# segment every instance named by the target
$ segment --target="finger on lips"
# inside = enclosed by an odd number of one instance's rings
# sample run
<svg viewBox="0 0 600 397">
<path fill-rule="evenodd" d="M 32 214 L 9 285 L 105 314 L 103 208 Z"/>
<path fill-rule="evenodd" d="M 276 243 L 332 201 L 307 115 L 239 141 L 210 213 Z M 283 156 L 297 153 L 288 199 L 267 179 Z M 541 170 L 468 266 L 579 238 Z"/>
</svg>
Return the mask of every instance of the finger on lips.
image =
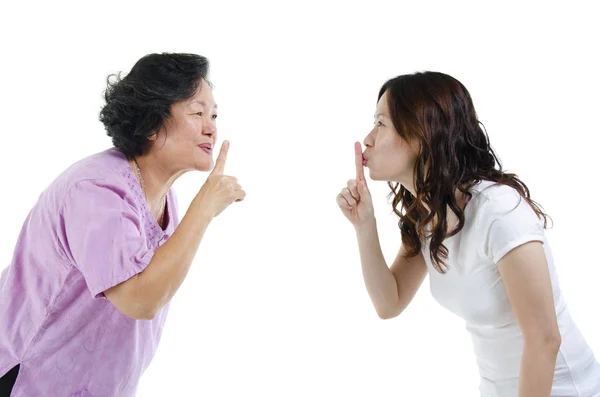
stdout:
<svg viewBox="0 0 600 397">
<path fill-rule="evenodd" d="M 220 151 L 215 163 L 215 165 L 213 169 L 212 174 L 222 174 L 224 171 L 229 145 L 229 140 L 228 142 L 227 140 L 222 143 Z"/>
<path fill-rule="evenodd" d="M 364 180 L 364 171 L 363 160 L 362 147 L 360 143 L 361 142 L 355 142 L 355 157 L 356 175 L 356 179 L 359 180 Z"/>
</svg>

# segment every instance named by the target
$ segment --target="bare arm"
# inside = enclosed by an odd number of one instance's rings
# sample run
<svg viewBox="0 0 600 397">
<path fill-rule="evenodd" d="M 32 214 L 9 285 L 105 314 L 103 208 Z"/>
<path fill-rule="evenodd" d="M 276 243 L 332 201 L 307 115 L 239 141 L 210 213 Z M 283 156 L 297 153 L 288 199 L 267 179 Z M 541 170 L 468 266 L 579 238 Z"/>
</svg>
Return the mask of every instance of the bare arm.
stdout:
<svg viewBox="0 0 600 397">
<path fill-rule="evenodd" d="M 104 291 L 105 297 L 122 312 L 126 315 L 135 319 L 152 319 L 158 311 L 170 301 L 183 282 L 188 272 L 199 245 L 212 217 L 202 212 L 201 203 L 193 202 L 179 225 L 171 237 L 160 247 L 155 252 L 148 266 L 141 272 L 124 282 Z"/>
<path fill-rule="evenodd" d="M 519 380 L 519 397 L 546 397 L 550 396 L 554 375 L 557 356 L 561 341 L 556 315 L 549 271 L 542 244 L 538 242 L 529 242 L 514 249 L 507 254 L 498 262 L 499 272 L 503 280 L 508 297 L 524 337 L 524 349 L 521 361 L 521 368 Z"/>
<path fill-rule="evenodd" d="M 356 142 L 354 146 L 356 178 L 348 181 L 346 186 L 337 197 L 337 202 L 342 212 L 355 228 L 359 249 L 363 275 L 367 290 L 378 314 L 383 319 L 396 317 L 409 305 L 423 281 L 427 273 L 426 265 L 421 253 L 410 259 L 405 258 L 406 250 L 401 247 L 391 269 L 386 264 L 379 241 L 372 200 L 364 174 L 363 157 L 360 142 Z"/>
<path fill-rule="evenodd" d="M 173 234 L 162 246 L 155 250 L 153 257 L 147 267 L 141 272 L 122 283 L 104 291 L 105 297 L 123 313 L 135 319 L 152 319 L 160 309 L 170 301 L 185 279 L 206 230 L 211 220 L 234 201 L 240 201 L 244 199 L 245 193 L 233 177 L 223 175 L 227 151 L 229 146 L 226 140 L 222 146 L 221 151 L 212 172 L 203 186 L 192 202 L 181 222 Z"/>
<path fill-rule="evenodd" d="M 427 268 L 422 253 L 413 258 L 405 259 L 406 250 L 401 247 L 390 270 L 386 263 L 381 248 L 378 236 L 375 219 L 373 221 L 356 229 L 364 280 L 370 297 L 380 318 L 387 319 L 398 316 L 410 303 L 424 280 L 427 273 Z"/>
</svg>

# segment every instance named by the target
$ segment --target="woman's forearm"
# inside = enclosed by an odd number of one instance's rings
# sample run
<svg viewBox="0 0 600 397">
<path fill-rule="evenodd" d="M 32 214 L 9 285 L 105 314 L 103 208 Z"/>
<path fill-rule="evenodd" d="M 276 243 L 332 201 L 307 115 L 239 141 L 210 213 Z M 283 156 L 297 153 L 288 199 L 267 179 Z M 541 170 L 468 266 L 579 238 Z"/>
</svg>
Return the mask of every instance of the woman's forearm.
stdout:
<svg viewBox="0 0 600 397">
<path fill-rule="evenodd" d="M 212 219 L 211 215 L 205 213 L 201 202 L 195 199 L 191 204 L 187 212 L 174 232 L 165 243 L 155 250 L 154 255 L 145 270 L 139 273 L 136 290 L 142 295 L 138 298 L 147 303 L 151 312 L 155 313 L 170 301 L 185 279 L 207 228 Z"/>
<path fill-rule="evenodd" d="M 536 345 L 528 345 L 526 342 L 521 361 L 521 366 L 519 382 L 519 397 L 549 397 L 551 392 L 553 382 L 558 351 L 560 344 L 554 343 L 540 343 Z"/>
<path fill-rule="evenodd" d="M 373 304 L 378 314 L 382 318 L 388 318 L 397 315 L 398 299 L 398 290 L 395 278 L 386 263 L 380 245 L 375 218 L 373 221 L 355 228 L 358 242 L 363 275 L 366 287 Z"/>
</svg>

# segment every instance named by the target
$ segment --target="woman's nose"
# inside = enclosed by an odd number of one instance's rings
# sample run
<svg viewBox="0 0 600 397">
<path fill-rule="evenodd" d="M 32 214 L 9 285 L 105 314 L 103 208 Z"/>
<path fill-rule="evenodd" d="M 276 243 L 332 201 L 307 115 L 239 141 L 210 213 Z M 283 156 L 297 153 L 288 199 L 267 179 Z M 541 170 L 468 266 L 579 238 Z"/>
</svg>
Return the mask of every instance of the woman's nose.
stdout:
<svg viewBox="0 0 600 397">
<path fill-rule="evenodd" d="M 210 121 L 205 124 L 202 131 L 204 135 L 213 136 L 211 135 L 216 135 L 216 126 L 214 122 Z"/>
<path fill-rule="evenodd" d="M 364 146 L 368 147 L 372 146 L 372 137 L 373 131 L 372 131 L 364 138 L 363 143 Z"/>
</svg>

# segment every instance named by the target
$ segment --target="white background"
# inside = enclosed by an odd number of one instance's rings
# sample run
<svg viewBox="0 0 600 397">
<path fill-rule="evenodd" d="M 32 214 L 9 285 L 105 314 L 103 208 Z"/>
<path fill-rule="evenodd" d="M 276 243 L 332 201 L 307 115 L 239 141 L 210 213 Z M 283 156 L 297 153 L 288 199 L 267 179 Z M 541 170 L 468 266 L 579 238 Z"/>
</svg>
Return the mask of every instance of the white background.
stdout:
<svg viewBox="0 0 600 397">
<path fill-rule="evenodd" d="M 21 225 L 40 193 L 72 162 L 112 145 L 97 118 L 107 74 L 131 69 L 136 60 L 150 52 L 195 52 L 209 57 L 219 114 L 219 138 L 232 141 L 226 172 L 239 178 L 248 198 L 231 206 L 210 225 L 189 275 L 174 299 L 159 350 L 140 383 L 138 396 L 477 396 L 478 376 L 470 341 L 463 321 L 440 308 L 430 295 L 427 280 L 410 307 L 398 319 L 379 320 L 364 289 L 354 232 L 337 207 L 335 196 L 354 175 L 353 142 L 364 138 L 371 128 L 378 90 L 388 78 L 421 70 L 443 71 L 461 80 L 471 92 L 477 111 L 506 170 L 517 173 L 555 222 L 547 234 L 554 253 L 562 288 L 576 322 L 600 358 L 598 223 L 597 171 L 599 66 L 597 14 L 590 3 L 570 1 L 568 6 L 522 2 L 493 5 L 484 2 L 364 2 L 359 5 L 328 1 L 268 4 L 259 2 L 213 2 L 126 3 L 122 2 L 25 2 L 2 7 L 0 19 L 1 46 L 0 151 L 2 226 L 0 250 L 0 270 L 9 265 Z M 390 264 L 401 243 L 396 219 L 386 199 L 388 188 L 384 182 L 371 183 L 383 251 Z M 175 184 L 183 214 L 207 175 L 194 173 L 183 176 Z"/>
</svg>

